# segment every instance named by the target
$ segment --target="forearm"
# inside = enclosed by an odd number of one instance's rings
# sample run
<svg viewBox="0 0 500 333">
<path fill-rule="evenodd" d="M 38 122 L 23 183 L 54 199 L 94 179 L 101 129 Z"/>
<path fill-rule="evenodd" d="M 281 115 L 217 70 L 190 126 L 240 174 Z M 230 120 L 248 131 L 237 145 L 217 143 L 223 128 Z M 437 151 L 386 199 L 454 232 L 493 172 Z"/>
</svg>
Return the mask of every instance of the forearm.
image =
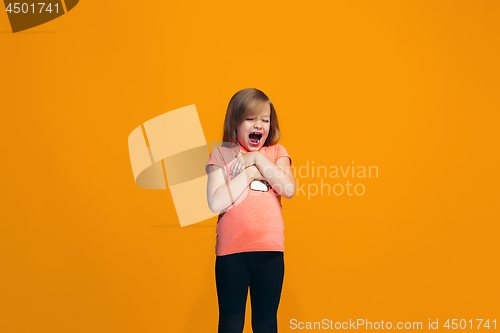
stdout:
<svg viewBox="0 0 500 333">
<path fill-rule="evenodd" d="M 277 193 L 283 197 L 288 199 L 294 196 L 295 190 L 295 183 L 292 177 L 289 176 L 286 171 L 279 167 L 263 154 L 261 153 L 255 155 L 254 161 L 253 161 L 255 165 L 259 170 L 262 175 L 269 183 Z"/>
<path fill-rule="evenodd" d="M 218 213 L 229 207 L 244 191 L 249 184 L 253 181 L 254 177 L 254 173 L 250 172 L 251 170 L 246 169 L 235 177 L 230 180 L 229 182 L 222 185 L 211 195 L 209 202 L 209 207 L 214 213 Z"/>
</svg>

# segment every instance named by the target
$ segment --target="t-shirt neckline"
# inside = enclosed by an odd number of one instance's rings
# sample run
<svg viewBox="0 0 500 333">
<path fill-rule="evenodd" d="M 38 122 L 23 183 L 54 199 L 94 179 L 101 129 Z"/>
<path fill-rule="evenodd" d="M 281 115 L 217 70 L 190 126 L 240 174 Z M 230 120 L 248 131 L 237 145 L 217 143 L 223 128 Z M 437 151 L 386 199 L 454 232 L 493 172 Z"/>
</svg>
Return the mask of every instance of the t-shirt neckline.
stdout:
<svg viewBox="0 0 500 333">
<path fill-rule="evenodd" d="M 240 147 L 240 152 L 244 153 L 245 152 L 252 152 L 248 150 L 242 145 L 238 142 L 238 144 Z M 259 148 L 258 152 L 259 150 L 259 152 L 265 148 L 267 146 L 261 146 L 263 147 Z"/>
</svg>

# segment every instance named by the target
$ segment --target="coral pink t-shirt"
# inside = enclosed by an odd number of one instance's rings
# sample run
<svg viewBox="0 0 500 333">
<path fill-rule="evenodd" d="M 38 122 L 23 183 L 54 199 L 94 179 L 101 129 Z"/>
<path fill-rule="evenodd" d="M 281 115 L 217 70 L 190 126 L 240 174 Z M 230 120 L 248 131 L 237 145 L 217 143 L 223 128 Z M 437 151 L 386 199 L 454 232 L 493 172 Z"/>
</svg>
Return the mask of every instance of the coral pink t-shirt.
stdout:
<svg viewBox="0 0 500 333">
<path fill-rule="evenodd" d="M 282 207 L 279 196 L 271 189 L 266 192 L 251 190 L 248 185 L 243 192 L 225 212 L 220 214 L 216 232 L 216 255 L 221 256 L 241 252 L 264 251 L 279 251 L 284 252 L 284 227 L 281 211 Z M 227 181 L 230 181 L 229 171 L 234 160 L 238 153 L 245 154 L 247 150 L 240 145 L 233 148 L 216 148 L 211 154 L 207 166 L 212 164 L 226 170 Z M 289 157 L 285 148 L 279 144 L 263 147 L 258 151 L 264 154 L 274 163 L 281 157 Z"/>
</svg>

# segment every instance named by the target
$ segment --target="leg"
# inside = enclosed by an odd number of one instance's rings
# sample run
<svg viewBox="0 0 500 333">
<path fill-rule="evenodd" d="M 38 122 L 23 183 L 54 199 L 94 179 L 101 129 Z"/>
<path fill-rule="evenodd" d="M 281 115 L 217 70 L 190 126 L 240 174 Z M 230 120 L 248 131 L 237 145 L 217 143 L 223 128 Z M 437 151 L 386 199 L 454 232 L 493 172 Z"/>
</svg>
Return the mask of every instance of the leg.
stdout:
<svg viewBox="0 0 500 333">
<path fill-rule="evenodd" d="M 245 310 L 249 283 L 249 274 L 248 259 L 243 252 L 229 255 L 216 257 L 216 265 L 215 269 L 217 290 L 219 309 L 219 333 L 239 333 L 243 332 L 245 314 Z"/>
<path fill-rule="evenodd" d="M 281 293 L 284 275 L 284 267 L 283 252 L 254 252 L 255 255 L 252 259 L 250 274 L 250 292 L 252 311 L 252 327 L 254 333 L 277 333 L 277 312 L 280 300 Z"/>
</svg>

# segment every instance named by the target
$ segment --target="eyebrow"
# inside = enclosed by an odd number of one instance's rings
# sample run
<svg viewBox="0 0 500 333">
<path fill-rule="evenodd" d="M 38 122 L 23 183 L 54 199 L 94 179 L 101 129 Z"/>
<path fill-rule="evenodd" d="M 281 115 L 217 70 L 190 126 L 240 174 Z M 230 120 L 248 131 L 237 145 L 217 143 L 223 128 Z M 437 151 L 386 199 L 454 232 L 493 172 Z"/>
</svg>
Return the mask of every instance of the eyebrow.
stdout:
<svg viewBox="0 0 500 333">
<path fill-rule="evenodd" d="M 245 118 L 249 118 L 256 117 L 255 115 L 249 115 Z M 263 117 L 269 117 L 271 116 L 266 114 L 261 117 L 265 118 Z"/>
</svg>

